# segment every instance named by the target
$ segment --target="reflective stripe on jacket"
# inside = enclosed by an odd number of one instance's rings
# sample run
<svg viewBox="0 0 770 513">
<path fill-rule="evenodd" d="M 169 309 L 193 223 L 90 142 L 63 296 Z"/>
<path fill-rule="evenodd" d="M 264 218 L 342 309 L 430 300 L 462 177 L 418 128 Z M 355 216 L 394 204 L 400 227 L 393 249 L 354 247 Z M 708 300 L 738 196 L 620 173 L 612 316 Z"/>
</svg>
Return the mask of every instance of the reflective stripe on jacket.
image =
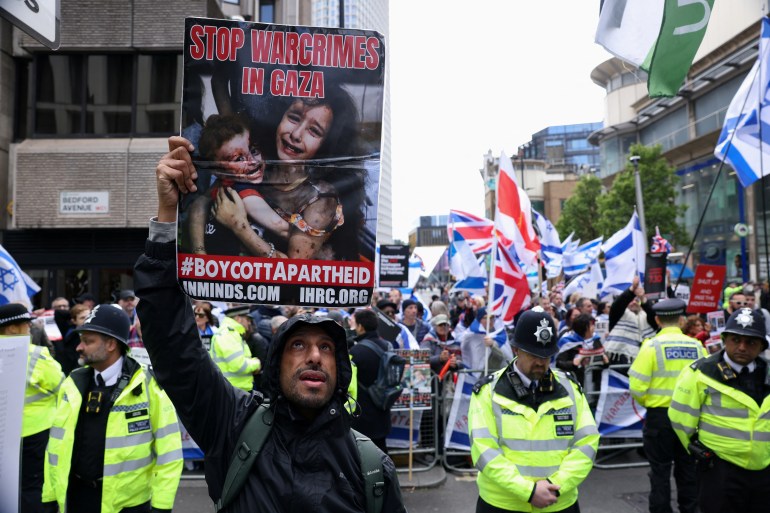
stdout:
<svg viewBox="0 0 770 513">
<path fill-rule="evenodd" d="M 49 350 L 44 347 L 30 344 L 28 351 L 26 381 L 25 402 L 23 415 L 22 438 L 45 431 L 51 427 L 56 407 L 56 395 L 64 378 L 60 365 L 50 354 Z"/>
<path fill-rule="evenodd" d="M 637 357 L 628 371 L 631 393 L 638 403 L 646 407 L 669 407 L 676 382 L 682 370 L 698 359 L 709 355 L 703 346 L 698 340 L 684 335 L 678 327 L 665 327 L 656 336 L 644 342 Z"/>
<path fill-rule="evenodd" d="M 124 508 L 135 506 L 151 501 L 152 507 L 160 509 L 172 509 L 183 466 L 180 430 L 174 407 L 167 396 L 136 362 L 126 357 L 135 369 L 129 382 L 112 406 L 107 420 L 102 488 L 102 500 L 101 513 L 118 513 Z M 59 394 L 59 401 L 47 448 L 43 502 L 57 501 L 61 512 L 66 512 L 66 501 L 76 427 L 83 399 L 83 391 L 87 389 L 89 379 L 94 379 L 90 368 L 76 369 L 62 384 Z"/>
<path fill-rule="evenodd" d="M 577 487 L 586 478 L 592 467 L 599 440 L 598 431 L 585 397 L 576 385 L 560 371 L 551 369 L 555 376 L 554 383 L 560 393 L 553 393 L 554 399 L 544 401 L 536 411 L 530 406 L 497 392 L 498 382 L 507 379 L 504 369 L 494 373 L 494 379 L 472 395 L 468 417 L 472 459 L 479 472 L 477 479 L 480 498 L 493 506 L 507 510 L 535 511 L 529 501 L 537 481 L 546 479 L 561 487 L 559 499 L 554 505 L 537 511 L 557 511 L 567 508 L 576 502 L 578 495 Z"/>
<path fill-rule="evenodd" d="M 728 384 L 715 370 L 722 359 L 723 350 L 695 363 L 683 370 L 677 382 L 668 414 L 675 432 L 686 448 L 696 432 L 700 441 L 722 459 L 748 470 L 761 470 L 770 465 L 770 400 L 767 396 L 760 407 L 751 397 Z"/>
<path fill-rule="evenodd" d="M 211 340 L 210 354 L 215 364 L 232 385 L 248 392 L 253 389 L 253 373 L 261 368 L 261 364 L 258 358 L 253 357 L 249 348 L 243 338 L 245 327 L 232 318 L 225 317 L 216 333 Z"/>
</svg>

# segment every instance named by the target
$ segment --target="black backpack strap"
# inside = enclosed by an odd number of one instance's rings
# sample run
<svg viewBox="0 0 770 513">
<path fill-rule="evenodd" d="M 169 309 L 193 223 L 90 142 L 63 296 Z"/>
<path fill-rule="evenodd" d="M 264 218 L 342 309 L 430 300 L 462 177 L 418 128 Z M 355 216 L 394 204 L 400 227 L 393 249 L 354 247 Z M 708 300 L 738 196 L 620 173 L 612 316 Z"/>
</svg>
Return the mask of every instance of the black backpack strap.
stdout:
<svg viewBox="0 0 770 513">
<path fill-rule="evenodd" d="M 361 462 L 361 471 L 364 479 L 366 506 L 366 513 L 381 513 L 384 502 L 385 484 L 381 452 L 371 439 L 355 430 L 351 429 L 351 435 L 354 439 L 358 450 Z"/>
<path fill-rule="evenodd" d="M 227 507 L 240 492 L 257 457 L 272 428 L 273 412 L 264 405 L 260 405 L 246 422 L 240 434 L 227 471 L 220 499 L 216 503 L 214 509 L 216 513 Z"/>
<path fill-rule="evenodd" d="M 369 339 L 365 339 L 358 342 L 357 344 L 367 348 L 375 352 L 380 359 L 386 352 L 374 342 Z"/>
</svg>

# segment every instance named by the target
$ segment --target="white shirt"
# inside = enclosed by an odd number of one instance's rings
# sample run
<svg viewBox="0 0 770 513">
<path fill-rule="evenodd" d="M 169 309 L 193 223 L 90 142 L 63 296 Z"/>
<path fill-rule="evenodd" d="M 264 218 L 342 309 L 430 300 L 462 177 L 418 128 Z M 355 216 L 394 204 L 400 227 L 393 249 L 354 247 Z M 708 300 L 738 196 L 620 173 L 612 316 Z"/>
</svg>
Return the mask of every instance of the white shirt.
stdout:
<svg viewBox="0 0 770 513">
<path fill-rule="evenodd" d="M 724 355 L 725 362 L 739 375 L 745 366 L 737 363 L 731 360 L 726 351 Z M 747 366 L 750 373 L 754 371 L 756 367 L 756 363 L 753 361 Z"/>
<path fill-rule="evenodd" d="M 530 386 L 532 382 L 522 371 L 518 369 L 517 364 L 518 363 L 514 362 L 513 366 L 516 373 L 520 378 L 522 382 L 526 388 L 530 388 Z"/>
<path fill-rule="evenodd" d="M 119 359 L 106 369 L 101 372 L 95 370 L 94 377 L 95 382 L 98 384 L 96 381 L 96 376 L 101 375 L 104 380 L 106 386 L 112 386 L 116 384 L 120 375 L 122 369 L 123 361 L 123 355 Z"/>
</svg>

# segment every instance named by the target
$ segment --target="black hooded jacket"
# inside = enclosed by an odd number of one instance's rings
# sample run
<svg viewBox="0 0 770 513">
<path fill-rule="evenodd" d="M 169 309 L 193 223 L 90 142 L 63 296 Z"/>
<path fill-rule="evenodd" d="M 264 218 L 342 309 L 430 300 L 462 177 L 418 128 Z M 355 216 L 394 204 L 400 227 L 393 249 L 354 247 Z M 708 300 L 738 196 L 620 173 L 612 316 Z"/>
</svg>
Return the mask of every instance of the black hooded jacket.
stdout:
<svg viewBox="0 0 770 513">
<path fill-rule="evenodd" d="M 140 301 L 137 308 L 142 322 L 144 343 L 153 364 L 156 378 L 170 397 L 182 422 L 205 454 L 206 480 L 212 500 L 219 498 L 234 447 L 245 422 L 258 406 L 258 396 L 232 387 L 214 365 L 199 339 L 190 303 L 177 284 L 174 244 L 147 241 L 145 252 L 135 266 L 135 289 Z M 273 427 L 241 492 L 225 512 L 365 512 L 364 485 L 357 448 L 350 435 L 350 417 L 342 404 L 352 373 L 345 344 L 337 344 L 337 389 L 332 399 L 315 419 L 309 422 L 297 414 L 280 393 L 278 375 L 285 337 L 276 337 L 264 366 L 263 386 L 275 409 Z M 383 512 L 405 512 L 393 462 L 383 453 L 383 464 L 386 487 Z"/>
</svg>

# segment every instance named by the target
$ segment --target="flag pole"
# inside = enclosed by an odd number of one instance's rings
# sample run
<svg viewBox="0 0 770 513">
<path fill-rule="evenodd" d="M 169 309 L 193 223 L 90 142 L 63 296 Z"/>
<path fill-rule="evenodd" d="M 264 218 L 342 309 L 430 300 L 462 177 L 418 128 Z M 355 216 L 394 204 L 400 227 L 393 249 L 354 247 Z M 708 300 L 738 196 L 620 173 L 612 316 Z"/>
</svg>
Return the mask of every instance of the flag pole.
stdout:
<svg viewBox="0 0 770 513">
<path fill-rule="evenodd" d="M 685 268 L 690 257 L 696 240 L 702 226 L 709 205 L 725 164 L 725 160 L 720 160 L 720 166 L 718 167 L 716 175 L 713 181 L 703 209 L 700 216 L 696 229 L 694 233 L 682 266 L 673 289 L 676 290 L 682 278 Z M 728 154 L 737 131 L 733 130 L 728 140 L 724 153 L 726 155 Z M 740 111 L 744 111 L 750 95 L 747 94 Z M 759 74 L 760 65 L 755 73 Z"/>
<path fill-rule="evenodd" d="M 765 273 L 764 278 L 767 279 L 770 277 L 770 251 L 768 247 L 767 216 L 766 196 L 764 168 L 763 167 L 764 162 L 762 145 L 763 145 L 762 109 L 764 92 L 757 87 L 759 99 L 758 103 L 759 117 L 758 129 L 760 152 L 760 174 L 762 201 L 763 232 L 765 252 Z M 760 82 L 762 85 L 762 66 L 760 65 L 758 70 Z M 761 264 L 759 268 L 761 271 Z M 745 258 L 744 263 L 745 266 Z"/>
<path fill-rule="evenodd" d="M 486 331 L 488 337 L 490 330 L 490 318 L 492 314 L 493 285 L 495 276 L 496 264 L 495 266 L 496 257 L 496 253 L 498 250 L 498 241 L 496 227 L 493 231 L 493 257 L 491 261 L 488 283 L 487 306 L 487 314 Z M 485 343 L 484 376 L 488 375 L 488 364 L 490 353 L 490 349 Z"/>
</svg>

